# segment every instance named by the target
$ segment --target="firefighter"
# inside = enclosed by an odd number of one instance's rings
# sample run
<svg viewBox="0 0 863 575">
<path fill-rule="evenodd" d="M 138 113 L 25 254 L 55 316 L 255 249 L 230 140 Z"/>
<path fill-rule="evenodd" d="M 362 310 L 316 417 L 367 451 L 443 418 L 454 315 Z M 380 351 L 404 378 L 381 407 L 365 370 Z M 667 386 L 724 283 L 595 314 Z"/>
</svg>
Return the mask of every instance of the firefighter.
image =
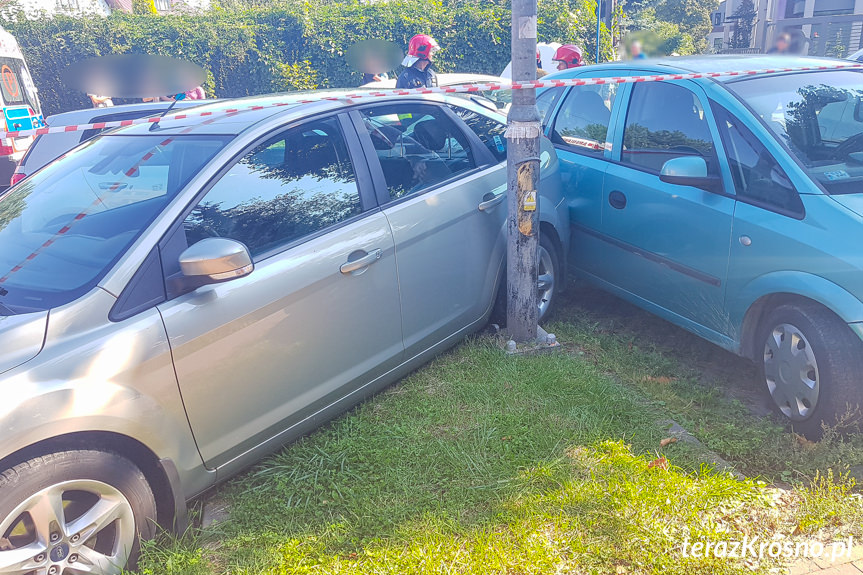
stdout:
<svg viewBox="0 0 863 575">
<path fill-rule="evenodd" d="M 410 39 L 407 55 L 401 64 L 406 68 L 399 77 L 396 84 L 397 89 L 407 89 L 437 86 L 437 78 L 435 73 L 431 68 L 431 61 L 435 52 L 439 49 L 439 45 L 430 35 L 419 34 Z"/>
<path fill-rule="evenodd" d="M 577 67 L 582 65 L 582 52 L 581 48 L 575 45 L 567 44 L 569 45 L 564 45 L 557 49 L 552 60 L 558 62 L 557 69 L 562 70 Z"/>
</svg>

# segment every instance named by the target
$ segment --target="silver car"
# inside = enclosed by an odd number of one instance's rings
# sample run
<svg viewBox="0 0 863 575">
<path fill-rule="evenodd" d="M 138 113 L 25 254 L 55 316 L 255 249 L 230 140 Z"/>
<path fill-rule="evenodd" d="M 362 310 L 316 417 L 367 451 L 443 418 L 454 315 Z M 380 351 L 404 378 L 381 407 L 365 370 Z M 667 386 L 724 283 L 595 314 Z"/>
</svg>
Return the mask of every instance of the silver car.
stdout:
<svg viewBox="0 0 863 575">
<path fill-rule="evenodd" d="M 92 139 L 10 189 L 0 200 L 0 475 L 0 574 L 115 573 L 135 562 L 139 539 L 153 536 L 156 524 L 182 528 L 186 520 L 186 501 L 393 382 L 487 323 L 504 276 L 506 191 L 504 118 L 469 100 L 430 96 L 357 102 L 341 100 L 273 107 L 276 97 L 210 105 L 213 116 L 126 128 Z M 542 141 L 540 310 L 546 312 L 562 282 L 569 228 L 553 146 Z M 266 108 L 231 114 L 227 108 L 255 104 Z"/>
</svg>

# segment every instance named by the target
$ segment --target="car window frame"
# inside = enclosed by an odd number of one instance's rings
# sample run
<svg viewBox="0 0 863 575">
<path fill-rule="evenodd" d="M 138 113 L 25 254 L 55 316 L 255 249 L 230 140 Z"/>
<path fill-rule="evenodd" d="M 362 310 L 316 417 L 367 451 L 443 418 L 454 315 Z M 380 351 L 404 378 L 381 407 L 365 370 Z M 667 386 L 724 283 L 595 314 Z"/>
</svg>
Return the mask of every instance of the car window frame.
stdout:
<svg viewBox="0 0 863 575">
<path fill-rule="evenodd" d="M 189 201 L 157 243 L 160 254 L 162 277 L 165 286 L 167 302 L 193 290 L 186 289 L 177 290 L 170 280 L 177 275 L 176 271 L 168 268 L 172 263 L 177 265 L 183 243 L 179 241 L 179 234 L 184 232 L 183 225 L 187 217 L 216 184 L 243 158 L 257 148 L 283 133 L 298 128 L 308 123 L 335 117 L 344 136 L 347 150 L 356 176 L 361 208 L 361 213 L 296 239 L 292 240 L 259 254 L 253 258 L 253 262 L 257 265 L 310 241 L 361 220 L 379 211 L 374 194 L 374 184 L 357 133 L 344 110 L 336 110 L 308 116 L 275 125 L 271 129 L 257 137 L 229 159 L 223 161 L 223 165 Z"/>
<path fill-rule="evenodd" d="M 674 80 L 667 83 L 682 85 L 687 88 L 699 98 L 714 145 L 714 154 L 718 167 L 718 176 L 721 182 L 719 189 L 703 191 L 733 199 L 737 198 L 731 179 L 731 175 L 724 155 L 720 156 L 720 151 L 722 144 L 716 120 L 710 107 L 710 98 L 702 86 L 696 82 L 689 80 Z M 626 120 L 629 112 L 634 83 L 627 83 L 621 96 L 622 100 L 618 113 L 613 119 L 615 130 L 611 147 L 609 162 L 613 164 L 639 172 L 656 176 L 660 176 L 660 171 L 655 171 L 628 163 L 622 161 L 623 143 Z"/>
<path fill-rule="evenodd" d="M 348 115 L 359 138 L 360 147 L 374 183 L 376 202 L 381 209 L 390 207 L 411 199 L 425 195 L 459 180 L 492 168 L 499 168 L 504 162 L 498 162 L 479 138 L 448 106 L 452 104 L 494 118 L 488 113 L 479 112 L 480 106 L 467 106 L 461 101 L 438 101 L 423 99 L 402 98 L 398 100 L 390 100 L 356 106 L 349 111 Z M 364 126 L 361 111 L 373 108 L 406 103 L 412 103 L 438 108 L 451 119 L 456 127 L 470 143 L 476 165 L 471 169 L 431 185 L 417 192 L 393 199 L 390 194 L 383 170 L 368 131 Z"/>
<path fill-rule="evenodd" d="M 618 84 L 623 87 L 617 89 L 610 113 L 603 151 L 599 154 L 589 154 L 584 148 L 563 142 L 555 141 L 552 135 L 566 103 L 576 89 L 585 88 L 590 86 L 569 86 L 558 99 L 553 108 L 553 113 L 547 113 L 545 118 L 552 117 L 545 122 L 544 132 L 555 148 L 567 151 L 581 156 L 598 159 L 609 159 L 614 144 L 610 137 L 613 127 L 617 120 L 621 106 L 619 101 L 627 86 L 626 84 Z"/>
<path fill-rule="evenodd" d="M 728 171 L 728 176 L 723 178 L 732 188 L 733 196 L 737 201 L 786 217 L 802 221 L 806 215 L 805 205 L 798 187 L 792 174 L 783 164 L 780 159 L 764 138 L 758 134 L 751 122 L 746 117 L 734 113 L 731 109 L 714 98 L 708 97 L 708 103 L 718 131 L 718 125 L 713 109 L 715 105 L 729 114 L 738 118 L 750 133 L 752 133 L 788 179 L 799 200 L 800 211 L 786 209 L 772 203 L 758 200 L 745 195 L 737 195 L 734 180 L 730 172 L 730 164 L 724 140 L 720 134 L 720 147 L 718 151 L 723 172 Z M 763 122 L 757 115 L 751 114 L 759 123 Z M 775 135 L 770 131 L 771 140 L 776 140 Z"/>
<path fill-rule="evenodd" d="M 781 155 L 771 152 L 792 180 L 800 195 L 812 195 L 815 193 L 805 193 L 800 191 L 801 187 L 808 187 L 802 182 L 811 183 L 822 195 L 831 196 L 830 192 L 816 179 L 810 176 L 807 167 L 799 157 L 791 149 L 767 124 L 765 120 L 761 118 L 757 111 L 733 88 L 735 84 L 753 79 L 753 76 L 737 77 L 720 82 L 714 78 L 713 82 L 721 85 L 723 94 L 731 99 L 735 105 L 741 106 L 748 111 L 754 122 L 758 124 L 769 136 L 770 141 L 774 143 L 784 153 Z M 814 74 L 830 70 L 812 70 L 811 71 L 785 72 L 773 74 L 769 77 L 774 77 L 797 74 Z M 793 165 L 795 169 L 790 169 L 783 162 Z M 799 183 L 795 181 L 798 177 L 801 181 Z M 863 69 L 857 72 L 863 74 Z M 754 128 L 750 123 L 749 128 Z M 769 151 L 770 145 L 767 145 Z"/>
</svg>

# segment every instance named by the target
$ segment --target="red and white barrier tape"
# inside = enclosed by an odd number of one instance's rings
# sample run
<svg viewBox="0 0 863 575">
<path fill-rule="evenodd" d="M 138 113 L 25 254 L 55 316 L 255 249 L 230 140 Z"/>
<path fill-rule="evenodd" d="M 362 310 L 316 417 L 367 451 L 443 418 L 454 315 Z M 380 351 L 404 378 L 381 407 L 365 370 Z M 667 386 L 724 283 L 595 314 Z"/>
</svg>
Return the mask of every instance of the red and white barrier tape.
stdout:
<svg viewBox="0 0 863 575">
<path fill-rule="evenodd" d="M 174 114 L 163 117 L 148 117 L 139 119 L 76 125 L 51 127 L 5 132 L 0 132 L 0 138 L 12 138 L 57 133 L 74 132 L 94 129 L 98 130 L 142 124 L 182 120 L 190 118 L 235 114 L 240 112 L 327 101 L 361 100 L 392 96 L 407 96 L 414 95 L 472 93 L 513 89 L 532 89 L 558 87 L 600 85 L 682 80 L 708 79 L 712 78 L 746 76 L 791 72 L 821 71 L 843 69 L 862 69 L 863 64 L 858 63 L 838 64 L 816 66 L 777 68 L 755 70 L 634 76 L 618 76 L 603 78 L 584 78 L 541 80 L 530 82 L 468 84 L 454 86 L 408 89 L 374 90 L 313 97 L 300 96 L 264 105 L 259 104 L 213 111 L 194 112 Z"/>
</svg>

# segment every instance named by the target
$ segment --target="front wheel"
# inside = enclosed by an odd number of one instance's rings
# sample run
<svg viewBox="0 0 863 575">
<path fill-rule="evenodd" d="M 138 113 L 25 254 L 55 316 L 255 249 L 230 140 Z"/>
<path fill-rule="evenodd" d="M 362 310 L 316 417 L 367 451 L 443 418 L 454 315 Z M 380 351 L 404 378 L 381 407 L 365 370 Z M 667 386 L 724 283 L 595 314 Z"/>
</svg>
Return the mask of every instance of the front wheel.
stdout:
<svg viewBox="0 0 863 575">
<path fill-rule="evenodd" d="M 798 305 L 782 305 L 770 312 L 762 323 L 759 337 L 762 347 L 759 357 L 760 375 L 777 411 L 790 421 L 794 429 L 811 439 L 819 439 L 822 434 L 822 422 L 830 425 L 848 426 L 859 422 L 863 403 L 863 383 L 860 378 L 861 370 L 861 342 L 848 326 L 832 313 L 814 303 L 806 303 Z"/>
<path fill-rule="evenodd" d="M 153 494 L 143 474 L 128 460 L 112 453 L 80 450 L 60 452 L 32 459 L 0 473 L 0 575 L 22 574 L 59 575 L 66 573 L 118 574 L 135 564 L 139 549 L 139 540 L 151 538 L 155 535 L 156 506 Z"/>
</svg>

